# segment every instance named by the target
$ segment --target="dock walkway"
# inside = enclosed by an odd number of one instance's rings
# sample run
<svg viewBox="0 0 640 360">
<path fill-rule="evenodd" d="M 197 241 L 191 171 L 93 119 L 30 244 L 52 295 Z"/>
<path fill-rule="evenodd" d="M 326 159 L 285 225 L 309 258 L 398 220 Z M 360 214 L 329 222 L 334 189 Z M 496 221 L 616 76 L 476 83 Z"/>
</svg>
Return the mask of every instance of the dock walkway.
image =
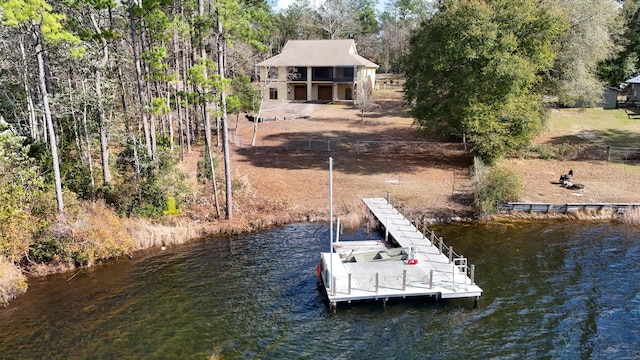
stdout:
<svg viewBox="0 0 640 360">
<path fill-rule="evenodd" d="M 385 302 L 391 298 L 403 298 L 415 296 L 429 296 L 437 298 L 478 298 L 482 293 L 482 289 L 474 283 L 474 267 L 467 264 L 467 259 L 456 254 L 431 232 L 420 231 L 408 220 L 383 198 L 364 198 L 364 202 L 383 228 L 388 238 L 387 244 L 383 241 L 377 244 L 370 241 L 364 242 L 354 241 L 332 242 L 333 253 L 321 253 L 320 271 L 330 305 L 334 308 L 338 303 L 360 300 L 375 300 L 380 299 Z M 405 249 L 407 254 L 403 260 L 384 260 L 386 252 L 391 247 L 399 247 Z M 370 253 L 380 251 L 376 259 L 369 261 L 362 261 L 356 254 L 365 252 Z M 413 259 L 418 261 L 414 264 L 410 264 Z"/>
</svg>

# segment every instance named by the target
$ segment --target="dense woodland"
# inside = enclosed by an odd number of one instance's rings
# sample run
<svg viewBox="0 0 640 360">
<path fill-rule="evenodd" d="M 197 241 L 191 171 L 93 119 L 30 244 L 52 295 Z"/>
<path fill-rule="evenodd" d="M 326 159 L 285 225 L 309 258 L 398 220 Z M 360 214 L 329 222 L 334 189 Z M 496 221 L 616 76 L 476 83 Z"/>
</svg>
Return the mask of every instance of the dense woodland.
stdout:
<svg viewBox="0 0 640 360">
<path fill-rule="evenodd" d="M 542 94 L 556 96 L 560 104 L 597 104 L 603 84 L 617 85 L 638 72 L 640 43 L 638 2 L 619 3 L 608 0 L 448 0 L 442 1 L 392 0 L 380 6 L 373 0 L 327 0 L 315 8 L 309 0 L 298 0 L 278 13 L 264 0 L 63 0 L 1 0 L 0 5 L 0 197 L 0 256 L 17 263 L 64 261 L 85 264 L 126 251 L 130 242 L 119 231 L 118 219 L 131 216 L 153 218 L 173 213 L 185 202 L 183 177 L 173 168 L 194 145 L 207 150 L 199 163 L 199 176 L 213 194 L 217 219 L 232 219 L 234 212 L 232 172 L 229 151 L 229 121 L 231 114 L 258 112 L 261 100 L 255 64 L 279 52 L 288 39 L 355 39 L 360 54 L 380 65 L 379 71 L 407 74 L 406 102 L 420 126 L 474 142 L 478 153 L 490 161 L 527 142 L 540 127 Z M 105 225 L 87 226 L 83 213 L 100 218 Z M 93 243 L 98 236 L 105 244 Z"/>
</svg>

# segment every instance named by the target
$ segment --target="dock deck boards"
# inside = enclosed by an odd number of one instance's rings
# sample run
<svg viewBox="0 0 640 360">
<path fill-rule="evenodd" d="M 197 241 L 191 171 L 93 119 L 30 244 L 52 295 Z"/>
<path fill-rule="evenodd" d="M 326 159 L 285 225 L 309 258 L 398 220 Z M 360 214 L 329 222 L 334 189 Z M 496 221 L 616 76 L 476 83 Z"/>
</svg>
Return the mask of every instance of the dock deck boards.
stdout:
<svg viewBox="0 0 640 360">
<path fill-rule="evenodd" d="M 334 306 L 340 302 L 348 302 L 357 300 L 401 298 L 415 296 L 433 296 L 441 298 L 478 298 L 482 293 L 482 289 L 474 283 L 467 274 L 466 259 L 461 259 L 451 262 L 445 254 L 441 253 L 439 248 L 427 238 L 408 220 L 383 198 L 364 198 L 364 202 L 377 220 L 400 246 L 406 248 L 414 248 L 417 264 L 410 264 L 405 260 L 374 261 L 366 262 L 343 262 L 346 253 L 379 249 L 381 245 L 371 242 L 354 242 L 351 248 L 348 241 L 334 242 L 334 253 L 321 253 L 322 270 L 322 276 L 329 302 Z M 335 278 L 335 285 L 329 282 Z"/>
</svg>

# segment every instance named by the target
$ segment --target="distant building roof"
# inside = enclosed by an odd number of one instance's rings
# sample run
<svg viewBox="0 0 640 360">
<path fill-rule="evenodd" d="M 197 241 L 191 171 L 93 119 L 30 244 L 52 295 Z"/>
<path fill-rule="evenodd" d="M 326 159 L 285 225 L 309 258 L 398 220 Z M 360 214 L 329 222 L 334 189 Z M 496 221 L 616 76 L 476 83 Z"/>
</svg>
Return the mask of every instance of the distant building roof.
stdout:
<svg viewBox="0 0 640 360">
<path fill-rule="evenodd" d="M 632 84 L 640 84 L 640 75 L 637 76 L 632 78 L 625 81 L 625 83 Z"/>
<path fill-rule="evenodd" d="M 257 64 L 259 66 L 271 66 L 275 67 L 284 66 L 314 66 L 318 67 L 323 66 L 362 66 L 372 68 L 378 68 L 379 66 L 372 62 L 357 54 L 356 48 L 354 40 L 351 39 L 347 40 L 289 40 L 282 49 L 281 53 Z"/>
</svg>

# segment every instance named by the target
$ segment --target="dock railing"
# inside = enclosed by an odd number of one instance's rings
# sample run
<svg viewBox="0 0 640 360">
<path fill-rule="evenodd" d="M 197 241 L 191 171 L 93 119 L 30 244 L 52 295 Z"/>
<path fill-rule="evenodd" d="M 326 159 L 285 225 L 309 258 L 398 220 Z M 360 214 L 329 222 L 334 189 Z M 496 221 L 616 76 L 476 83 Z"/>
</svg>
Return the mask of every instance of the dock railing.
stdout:
<svg viewBox="0 0 640 360">
<path fill-rule="evenodd" d="M 443 238 L 438 236 L 434 231 L 428 228 L 427 221 L 424 216 L 420 222 L 419 218 L 415 217 L 414 218 L 410 211 L 408 215 L 405 215 L 409 221 L 418 231 L 422 233 L 423 237 L 429 240 L 433 246 L 437 246 L 439 254 L 444 254 L 449 258 L 449 263 L 462 269 L 471 280 L 471 284 L 475 284 L 475 265 L 471 264 L 467 266 L 467 259 L 461 254 L 456 253 L 453 248 L 453 246 L 447 246 L 444 242 Z M 392 197 L 390 193 L 387 193 L 387 202 L 401 213 L 402 213 L 406 210 L 402 204 Z"/>
<path fill-rule="evenodd" d="M 430 272 L 420 277 L 414 276 L 406 270 L 393 274 L 387 272 L 356 276 L 350 273 L 346 276 L 338 276 L 332 278 L 332 287 L 329 291 L 334 296 L 341 294 L 350 295 L 355 291 L 361 291 L 379 294 L 385 289 L 393 290 L 410 291 L 410 288 L 434 289 L 438 287 L 455 291 L 467 285 L 476 285 L 472 282 L 468 282 L 466 259 L 460 258 L 454 260 L 451 271 L 446 271 L 431 269 Z M 434 273 L 439 273 L 452 276 L 450 280 L 441 280 L 437 283 L 434 282 Z"/>
</svg>

